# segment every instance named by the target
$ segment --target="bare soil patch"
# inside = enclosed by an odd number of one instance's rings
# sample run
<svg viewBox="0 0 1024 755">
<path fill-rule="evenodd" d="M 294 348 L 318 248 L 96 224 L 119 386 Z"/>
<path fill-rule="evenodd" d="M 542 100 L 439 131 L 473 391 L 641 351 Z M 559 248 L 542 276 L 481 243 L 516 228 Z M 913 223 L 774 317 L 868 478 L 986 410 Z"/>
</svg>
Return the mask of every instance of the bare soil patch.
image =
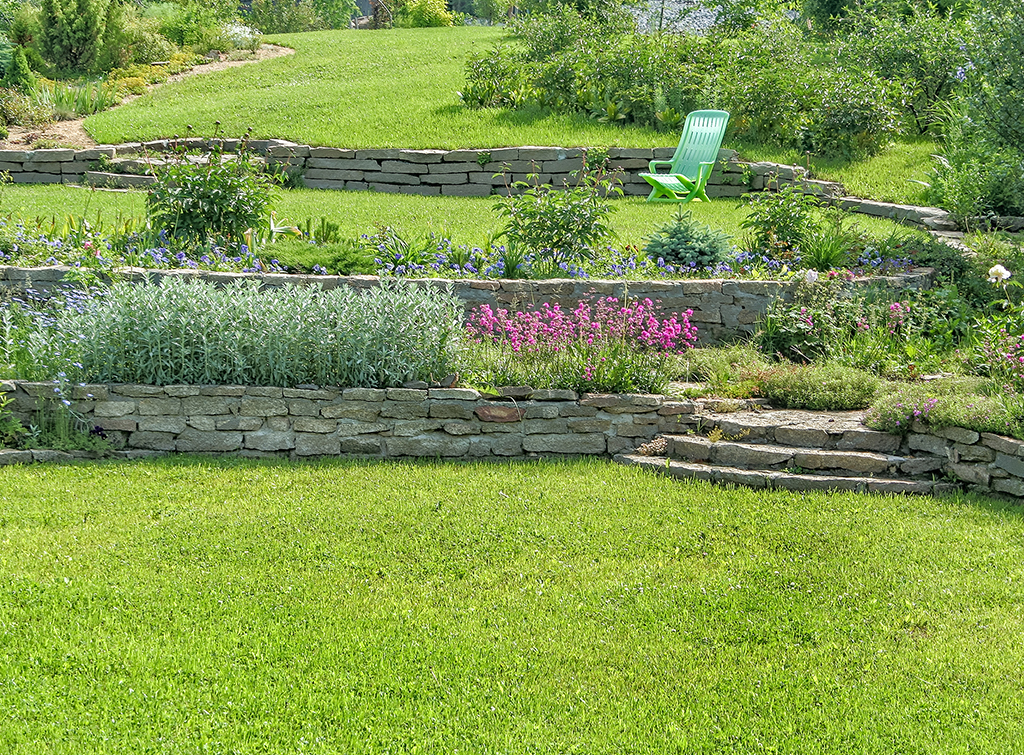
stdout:
<svg viewBox="0 0 1024 755">
<path fill-rule="evenodd" d="M 83 119 L 56 122 L 42 126 L 31 128 L 20 126 L 10 126 L 8 139 L 0 141 L 0 149 L 26 149 L 43 140 L 56 142 L 60 147 L 87 148 L 98 144 L 83 127 Z M 255 54 L 236 51 L 229 55 L 219 54 L 217 58 L 196 66 L 189 71 L 171 76 L 166 83 L 178 82 L 189 76 L 209 73 L 280 57 L 294 53 L 294 49 L 270 44 L 263 44 Z M 128 97 L 124 102 L 130 101 L 134 97 Z M 244 53 L 244 57 L 234 57 Z"/>
</svg>

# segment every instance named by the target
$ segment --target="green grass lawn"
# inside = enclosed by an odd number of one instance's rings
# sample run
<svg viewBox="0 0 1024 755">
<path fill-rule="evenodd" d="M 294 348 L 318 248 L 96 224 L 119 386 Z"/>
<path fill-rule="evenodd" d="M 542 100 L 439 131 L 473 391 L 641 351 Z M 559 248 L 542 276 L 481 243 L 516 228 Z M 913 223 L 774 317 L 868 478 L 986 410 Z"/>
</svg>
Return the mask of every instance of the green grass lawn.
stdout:
<svg viewBox="0 0 1024 755">
<path fill-rule="evenodd" d="M 636 128 L 625 129 L 580 116 L 554 115 L 538 111 L 470 110 L 462 105 L 457 93 L 463 87 L 465 62 L 473 51 L 486 50 L 503 35 L 503 29 L 477 26 L 440 29 L 404 29 L 361 32 L 348 30 L 298 34 L 267 38 L 296 50 L 294 55 L 214 73 L 189 77 L 176 84 L 164 86 L 125 105 L 88 118 L 84 126 L 101 144 L 183 135 L 190 124 L 202 135 L 211 133 L 217 120 L 227 136 L 239 136 L 251 126 L 257 138 L 278 137 L 306 144 L 352 148 L 383 147 L 456 149 L 530 145 L 581 146 L 673 146 L 679 136 Z"/>
<path fill-rule="evenodd" d="M 337 462 L 306 464 L 185 458 L 140 462 L 4 468 L 0 473 L 0 745 L 5 753 L 347 752 L 600 753 L 1019 753 L 1024 739 L 1024 646 L 1018 641 L 1024 603 L 1024 522 L 1020 511 L 976 498 L 926 499 L 750 491 L 675 482 L 599 462 L 452 465 Z"/>
<path fill-rule="evenodd" d="M 926 206 L 925 187 L 914 181 L 928 181 L 928 175 L 935 162 L 932 155 L 941 151 L 941 146 L 924 136 L 895 143 L 879 154 L 867 159 L 853 162 L 802 155 L 794 150 L 746 144 L 731 145 L 748 159 L 799 165 L 811 168 L 813 177 L 842 183 L 851 195 L 870 198 L 883 201 Z"/>
<path fill-rule="evenodd" d="M 430 231 L 447 234 L 458 244 L 483 245 L 490 234 L 499 231 L 502 224 L 492 208 L 497 198 L 425 197 L 408 195 L 299 189 L 280 191 L 275 205 L 279 221 L 299 223 L 324 217 L 340 225 L 343 235 L 351 237 L 374 232 L 378 225 L 392 225 L 408 239 L 421 237 Z M 70 214 L 110 224 L 119 217 L 143 217 L 145 210 L 145 195 L 142 191 L 112 192 L 57 185 L 43 186 L 12 185 L 4 188 L 0 212 L 22 219 L 61 219 Z M 611 217 L 611 225 L 618 235 L 617 246 L 632 244 L 642 247 L 656 228 L 670 221 L 675 208 L 671 205 L 647 203 L 642 197 L 611 200 L 616 211 Z M 708 203 L 691 203 L 687 207 L 697 219 L 740 240 L 745 232 L 739 227 L 747 212 L 747 203 L 732 199 L 718 199 Z M 867 233 L 884 238 L 898 226 L 891 221 L 859 215 L 852 220 Z"/>
</svg>

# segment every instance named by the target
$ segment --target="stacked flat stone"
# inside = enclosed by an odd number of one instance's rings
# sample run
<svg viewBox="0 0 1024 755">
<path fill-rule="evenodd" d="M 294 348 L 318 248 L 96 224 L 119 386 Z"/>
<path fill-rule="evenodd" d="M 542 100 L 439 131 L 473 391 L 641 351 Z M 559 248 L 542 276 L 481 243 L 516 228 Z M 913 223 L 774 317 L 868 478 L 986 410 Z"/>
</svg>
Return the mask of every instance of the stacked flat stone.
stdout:
<svg viewBox="0 0 1024 755">
<path fill-rule="evenodd" d="M 84 385 L 73 388 L 74 410 L 91 427 L 101 427 L 115 447 L 131 451 L 238 453 L 245 456 L 284 455 L 294 457 L 350 455 L 386 458 L 405 457 L 477 458 L 540 455 L 610 455 L 628 450 L 666 430 L 678 428 L 685 421 L 695 421 L 693 402 L 675 402 L 656 395 L 577 394 L 566 390 L 535 390 L 525 387 L 504 392 L 509 395 L 486 397 L 471 389 L 356 388 L 209 386 Z M 13 414 L 28 423 L 41 402 L 54 399 L 53 383 L 0 382 L 0 391 L 11 395 Z M 0 451 L 0 464 L 31 460 L 31 451 Z"/>
</svg>

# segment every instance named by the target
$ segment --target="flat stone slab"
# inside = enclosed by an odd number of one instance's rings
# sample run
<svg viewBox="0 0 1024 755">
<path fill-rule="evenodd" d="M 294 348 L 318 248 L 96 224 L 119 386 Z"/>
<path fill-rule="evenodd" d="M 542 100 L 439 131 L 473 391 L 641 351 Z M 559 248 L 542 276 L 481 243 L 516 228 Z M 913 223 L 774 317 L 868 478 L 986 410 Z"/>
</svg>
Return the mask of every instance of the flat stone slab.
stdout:
<svg viewBox="0 0 1024 755">
<path fill-rule="evenodd" d="M 866 477 L 852 477 L 825 475 L 795 474 L 775 471 L 741 469 L 732 467 L 674 461 L 661 457 L 646 456 L 638 454 L 620 454 L 613 457 L 613 462 L 628 466 L 635 466 L 650 472 L 685 479 L 696 479 L 763 489 L 799 491 L 845 491 L 893 494 L 939 495 L 950 492 L 949 483 Z"/>
</svg>

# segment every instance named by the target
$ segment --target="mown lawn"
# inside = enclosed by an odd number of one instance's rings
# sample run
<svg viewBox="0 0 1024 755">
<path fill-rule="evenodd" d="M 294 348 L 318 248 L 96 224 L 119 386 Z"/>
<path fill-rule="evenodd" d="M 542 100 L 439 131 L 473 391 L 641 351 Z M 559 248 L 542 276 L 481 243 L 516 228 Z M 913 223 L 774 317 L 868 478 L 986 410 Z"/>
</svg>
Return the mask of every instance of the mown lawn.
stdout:
<svg viewBox="0 0 1024 755">
<path fill-rule="evenodd" d="M 322 217 L 338 224 L 344 237 L 374 233 L 378 226 L 389 225 L 399 230 L 406 239 L 420 238 L 430 232 L 448 236 L 457 244 L 484 245 L 489 234 L 499 232 L 503 224 L 493 209 L 497 198 L 425 197 L 408 195 L 299 189 L 279 191 L 275 206 L 279 221 L 301 224 L 310 217 L 315 223 Z M 11 185 L 5 188 L 0 213 L 17 219 L 57 221 L 59 226 L 69 214 L 111 227 L 118 218 L 143 218 L 145 211 L 145 195 L 142 191 L 114 192 L 56 185 L 46 186 Z M 610 224 L 619 237 L 613 244 L 620 249 L 627 244 L 643 247 L 656 228 L 670 221 L 676 207 L 664 204 L 649 204 L 642 197 L 611 200 L 616 210 L 610 217 Z M 723 198 L 707 203 L 692 203 L 687 206 L 695 218 L 739 240 L 744 232 L 740 226 L 748 211 L 747 202 Z M 899 228 L 891 221 L 858 215 L 850 221 L 874 236 L 883 238 Z"/>
<path fill-rule="evenodd" d="M 278 137 L 306 144 L 355 148 L 383 147 L 456 149 L 530 145 L 644 147 L 673 145 L 679 136 L 636 128 L 625 129 L 579 116 L 560 116 L 538 111 L 470 110 L 462 105 L 457 93 L 463 87 L 465 63 L 471 53 L 487 49 L 502 36 L 500 28 L 475 26 L 443 29 L 404 29 L 361 32 L 346 30 L 267 37 L 269 41 L 295 48 L 295 55 L 190 78 L 155 91 L 126 105 L 89 117 L 84 127 L 102 144 L 183 135 L 191 124 L 201 136 L 211 133 L 217 120 L 226 136 L 239 136 L 252 126 L 256 138 Z"/>
<path fill-rule="evenodd" d="M 1021 627 L 1024 532 L 1021 510 L 975 498 L 929 499 L 759 492 L 678 483 L 596 461 L 465 465 L 330 462 L 302 464 L 184 457 L 142 462 L 4 468 L 0 473 L 0 743 L 5 753 L 159 752 L 790 753 L 1019 753 L 1024 739 Z"/>
</svg>

